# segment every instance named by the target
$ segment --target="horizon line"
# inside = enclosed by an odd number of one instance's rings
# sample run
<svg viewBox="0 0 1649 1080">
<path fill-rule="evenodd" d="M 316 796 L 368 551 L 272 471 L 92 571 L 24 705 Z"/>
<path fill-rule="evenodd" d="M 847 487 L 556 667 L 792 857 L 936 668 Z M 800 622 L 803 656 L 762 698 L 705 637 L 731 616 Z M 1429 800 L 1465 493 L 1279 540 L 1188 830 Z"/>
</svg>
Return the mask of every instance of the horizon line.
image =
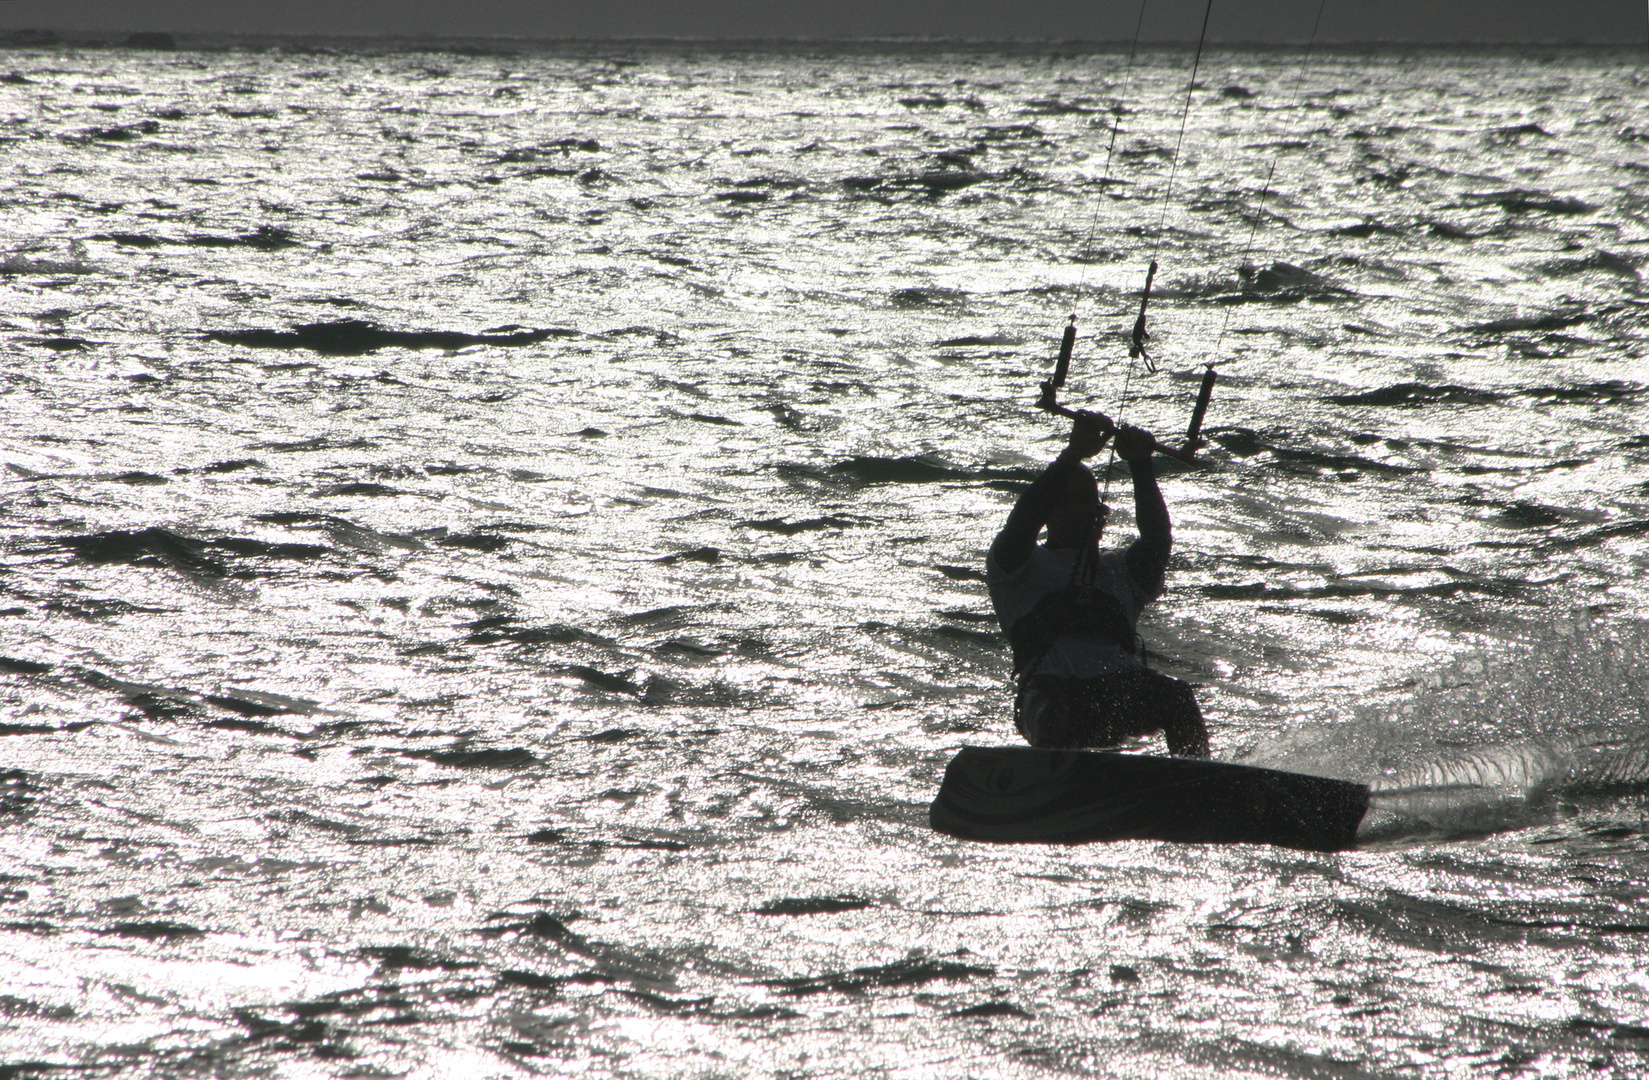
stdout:
<svg viewBox="0 0 1649 1080">
<path fill-rule="evenodd" d="M 150 35 L 170 37 L 186 52 L 185 42 L 324 42 L 433 43 L 560 46 L 579 45 L 764 47 L 768 46 L 849 46 L 1056 47 L 1104 50 L 1128 49 L 1135 44 L 1127 39 L 1034 37 L 975 37 L 952 35 L 770 35 L 766 36 L 656 35 L 543 36 L 537 35 L 198 31 L 149 29 L 95 30 L 60 30 L 43 26 L 0 29 L 0 48 L 46 48 L 56 46 L 98 46 L 144 48 L 131 39 Z M 1411 38 L 1371 39 L 1316 40 L 1316 49 L 1401 48 L 1428 49 L 1481 48 L 1576 48 L 1642 51 L 1646 44 L 1592 39 L 1495 39 L 1469 38 L 1446 41 Z M 1307 39 L 1293 41 L 1231 39 L 1207 42 L 1207 47 L 1235 49 L 1287 49 L 1307 46 Z M 1137 46 L 1155 48 L 1195 48 L 1196 38 L 1140 39 Z"/>
</svg>

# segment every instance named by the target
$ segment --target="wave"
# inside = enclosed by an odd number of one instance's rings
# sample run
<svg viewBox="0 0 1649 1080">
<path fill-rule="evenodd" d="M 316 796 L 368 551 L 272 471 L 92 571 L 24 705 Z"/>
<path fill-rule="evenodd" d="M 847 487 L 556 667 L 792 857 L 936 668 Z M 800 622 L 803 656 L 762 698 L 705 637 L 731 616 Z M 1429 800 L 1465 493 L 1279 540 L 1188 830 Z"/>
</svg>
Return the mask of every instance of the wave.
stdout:
<svg viewBox="0 0 1649 1080">
<path fill-rule="evenodd" d="M 967 294 L 960 290 L 936 287 L 910 287 L 894 291 L 889 298 L 890 305 L 896 308 L 957 307 L 965 305 L 967 301 Z"/>
<path fill-rule="evenodd" d="M 1572 196 L 1559 197 L 1543 191 L 1518 189 L 1497 192 L 1479 193 L 1469 193 L 1463 196 L 1461 205 L 1467 207 L 1497 206 L 1509 214 L 1519 214 L 1537 212 L 1562 216 L 1588 214 L 1597 208 Z"/>
<path fill-rule="evenodd" d="M 535 344 L 555 336 L 576 336 L 578 332 L 565 329 L 522 329 L 511 332 L 407 331 L 389 330 L 369 321 L 352 319 L 298 325 L 289 331 L 262 329 L 206 332 L 202 337 L 221 343 L 253 348 L 308 349 L 321 355 L 356 356 L 391 347 L 452 350 L 480 344 L 513 347 Z"/>
<path fill-rule="evenodd" d="M 1642 281 L 1639 266 L 1642 260 L 1625 256 L 1599 248 L 1583 258 L 1555 259 L 1538 264 L 1536 269 L 1549 276 L 1557 277 L 1574 275 L 1591 272 L 1600 272 L 1635 282 Z"/>
<path fill-rule="evenodd" d="M 1456 570 L 1454 580 L 1418 586 L 1389 585 L 1377 582 L 1334 582 L 1320 586 L 1296 587 L 1259 582 L 1234 584 L 1215 583 L 1195 587 L 1203 597 L 1221 600 L 1314 600 L 1377 597 L 1389 599 L 1416 597 L 1454 597 L 1465 593 L 1514 598 L 1526 593 L 1529 583 L 1513 578 L 1485 578 Z"/>
<path fill-rule="evenodd" d="M 1354 291 L 1334 283 L 1314 271 L 1282 261 L 1274 261 L 1268 266 L 1258 266 L 1245 262 L 1237 267 L 1235 281 L 1223 272 L 1183 275 L 1153 290 L 1153 298 L 1162 300 L 1208 301 L 1228 306 L 1252 303 L 1290 304 L 1308 300 L 1323 301 L 1347 301 L 1358 297 Z M 1243 214 L 1248 214 L 1247 206 L 1219 200 L 1197 204 L 1193 207 L 1205 210 L 1229 206 Z"/>
<path fill-rule="evenodd" d="M 892 457 L 861 455 L 844 460 L 829 467 L 829 472 L 840 478 L 863 484 L 882 484 L 891 483 L 912 484 L 969 481 L 1000 481 L 1031 482 L 1039 475 L 1037 470 L 1018 468 L 999 469 L 984 467 L 971 469 L 955 467 L 931 455 Z"/>
<path fill-rule="evenodd" d="M 1318 450 L 1287 447 L 1270 440 L 1267 435 L 1253 429 L 1238 426 L 1203 429 L 1205 436 L 1236 457 L 1249 458 L 1265 453 L 1270 455 L 1277 466 L 1292 472 L 1311 475 L 1327 471 L 1337 473 L 1349 470 L 1394 475 L 1410 474 L 1425 471 L 1417 467 L 1377 460 L 1354 454 L 1330 453 Z"/>
<path fill-rule="evenodd" d="M 1465 404 L 1472 405 L 1491 404 L 1504 399 L 1507 395 L 1503 393 L 1478 389 L 1452 384 L 1433 385 L 1410 382 L 1392 385 L 1358 393 L 1326 396 L 1323 400 L 1327 403 L 1340 405 L 1413 407 L 1434 404 Z"/>
<path fill-rule="evenodd" d="M 32 254 L 29 249 L 12 252 L 0 259 L 0 275 L 64 274 L 83 275 L 94 273 L 96 269 L 88 261 L 85 246 L 79 239 L 68 243 L 66 257 Z"/>
<path fill-rule="evenodd" d="M 251 232 L 230 236 L 199 234 L 179 239 L 170 239 L 143 233 L 117 232 L 94 234 L 90 239 L 114 243 L 120 246 L 149 249 L 170 245 L 211 248 L 227 248 L 246 247 L 258 250 L 272 251 L 301 245 L 289 230 L 265 224 Z"/>
<path fill-rule="evenodd" d="M 1591 321 L 1593 317 L 1585 312 L 1571 310 L 1524 316 L 1515 316 L 1462 327 L 1463 332 L 1480 335 L 1492 335 L 1506 333 L 1560 330 Z"/>
<path fill-rule="evenodd" d="M 1599 382 L 1566 386 L 1537 386 L 1514 390 L 1488 390 L 1453 384 L 1400 383 L 1363 392 L 1327 396 L 1322 399 L 1326 404 L 1385 407 L 1417 407 L 1436 404 L 1489 405 L 1520 397 L 1548 403 L 1618 403 L 1649 391 L 1649 387 L 1621 380 L 1607 380 Z M 1485 323 L 1472 328 L 1478 332 L 1549 328 L 1555 324 L 1543 318 L 1501 320 L 1496 323 Z"/>
</svg>

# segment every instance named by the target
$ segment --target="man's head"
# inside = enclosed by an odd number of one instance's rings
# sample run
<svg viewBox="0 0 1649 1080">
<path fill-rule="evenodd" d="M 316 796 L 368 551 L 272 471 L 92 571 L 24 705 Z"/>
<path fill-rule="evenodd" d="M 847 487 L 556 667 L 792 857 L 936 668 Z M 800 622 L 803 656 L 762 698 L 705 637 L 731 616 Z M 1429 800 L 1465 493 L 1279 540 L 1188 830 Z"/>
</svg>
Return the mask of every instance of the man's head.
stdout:
<svg viewBox="0 0 1649 1080">
<path fill-rule="evenodd" d="M 1067 472 L 1065 483 L 1046 525 L 1048 546 L 1060 548 L 1075 548 L 1097 542 L 1105 523 L 1106 508 L 1100 503 L 1097 482 L 1091 471 L 1084 467 L 1076 467 Z"/>
</svg>

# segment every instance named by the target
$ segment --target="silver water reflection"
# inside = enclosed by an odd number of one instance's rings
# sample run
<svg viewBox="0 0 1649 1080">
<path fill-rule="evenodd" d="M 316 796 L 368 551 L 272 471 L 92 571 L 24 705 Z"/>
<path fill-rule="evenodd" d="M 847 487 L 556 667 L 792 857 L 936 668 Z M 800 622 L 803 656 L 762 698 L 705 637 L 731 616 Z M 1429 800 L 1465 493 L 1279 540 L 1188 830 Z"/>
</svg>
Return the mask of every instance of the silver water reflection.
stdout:
<svg viewBox="0 0 1649 1080">
<path fill-rule="evenodd" d="M 1644 148 L 1649 122 L 1639 56 L 1609 53 L 1323 55 L 1217 53 L 1203 70 L 1174 190 L 1163 198 L 1189 57 L 1153 53 L 1134 71 L 1112 176 L 1103 168 L 1122 55 L 669 50 L 505 56 L 321 51 L 15 51 L 0 57 L 4 158 L 3 870 L 4 1060 L 152 1075 L 1284 1075 L 1639 1075 L 1645 1066 L 1644 617 Z M 1127 844 L 1066 849 L 966 847 L 928 832 L 924 806 L 958 745 L 1009 741 L 1006 658 L 978 580 L 984 545 L 1062 433 L 1027 407 L 1066 312 L 1085 328 L 1072 396 L 1169 435 L 1184 424 L 1202 360 L 1226 360 L 1204 465 L 1166 478 L 1179 543 L 1168 595 L 1147 630 L 1157 664 L 1199 683 L 1219 756 L 1377 781 L 1391 792 L 1494 789 L 1484 815 L 1412 797 L 1373 849 L 1339 856 Z M 1124 340 L 1145 262 L 1162 259 L 1152 331 L 1163 375 L 1127 371 Z"/>
</svg>

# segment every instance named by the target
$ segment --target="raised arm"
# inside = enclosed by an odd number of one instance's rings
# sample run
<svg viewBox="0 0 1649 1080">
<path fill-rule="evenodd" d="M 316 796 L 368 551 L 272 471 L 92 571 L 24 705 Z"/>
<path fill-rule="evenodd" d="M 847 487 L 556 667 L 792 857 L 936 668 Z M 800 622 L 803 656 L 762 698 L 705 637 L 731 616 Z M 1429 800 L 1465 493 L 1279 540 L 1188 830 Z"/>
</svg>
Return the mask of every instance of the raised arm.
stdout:
<svg viewBox="0 0 1649 1080">
<path fill-rule="evenodd" d="M 1170 517 L 1154 472 L 1153 457 L 1154 438 L 1142 429 L 1124 427 L 1117 436 L 1117 451 L 1129 464 L 1134 492 L 1136 525 L 1140 536 L 1127 550 L 1125 557 L 1130 572 L 1141 589 L 1151 595 L 1160 591 L 1167 566 L 1172 542 Z"/>
<path fill-rule="evenodd" d="M 1083 412 L 1075 421 L 1069 443 L 1060 454 L 1032 483 L 1020 497 L 991 547 L 991 558 L 1003 572 L 1012 573 L 1028 560 L 1034 549 L 1037 536 L 1064 494 L 1070 469 L 1079 467 L 1082 460 L 1100 452 L 1110 439 L 1097 420 Z"/>
</svg>

